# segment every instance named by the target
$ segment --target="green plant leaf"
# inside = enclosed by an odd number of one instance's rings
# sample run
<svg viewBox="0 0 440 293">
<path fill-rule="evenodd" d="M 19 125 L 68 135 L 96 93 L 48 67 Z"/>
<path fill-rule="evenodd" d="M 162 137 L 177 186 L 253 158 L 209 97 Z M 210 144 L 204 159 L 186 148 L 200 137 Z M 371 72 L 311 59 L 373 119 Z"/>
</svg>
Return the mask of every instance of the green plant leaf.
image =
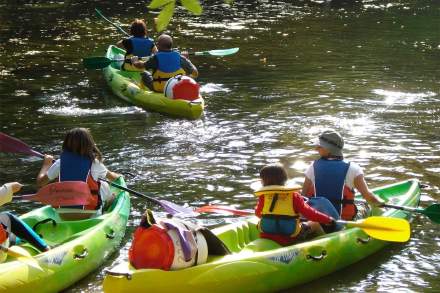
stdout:
<svg viewBox="0 0 440 293">
<path fill-rule="evenodd" d="M 175 2 L 175 0 L 152 0 L 152 1 L 148 7 L 150 9 L 156 9 L 164 6 L 170 3 L 171 2 Z"/>
<path fill-rule="evenodd" d="M 189 11 L 196 15 L 200 15 L 202 12 L 202 8 L 199 1 L 197 0 L 181 0 L 181 4 Z"/>
<path fill-rule="evenodd" d="M 157 18 L 156 27 L 157 31 L 160 32 L 164 30 L 165 30 L 171 19 L 171 18 L 173 15 L 175 7 L 175 2 L 173 1 L 163 7 L 162 11 L 159 14 Z"/>
</svg>

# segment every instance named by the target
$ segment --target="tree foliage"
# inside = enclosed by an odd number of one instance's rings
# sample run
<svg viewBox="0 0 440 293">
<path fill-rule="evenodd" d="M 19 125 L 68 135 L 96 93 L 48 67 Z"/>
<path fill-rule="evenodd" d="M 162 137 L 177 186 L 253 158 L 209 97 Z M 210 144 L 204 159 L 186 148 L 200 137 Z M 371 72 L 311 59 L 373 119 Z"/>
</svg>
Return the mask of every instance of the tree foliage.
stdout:
<svg viewBox="0 0 440 293">
<path fill-rule="evenodd" d="M 156 30 L 160 32 L 161 31 L 165 30 L 169 23 L 174 13 L 176 5 L 177 0 L 153 0 L 148 6 L 149 9 L 159 9 L 161 10 L 156 20 Z M 202 13 L 203 9 L 199 1 L 200 0 L 180 0 L 180 5 L 187 10 L 195 15 L 199 15 Z M 225 2 L 230 4 L 234 0 L 225 0 Z"/>
</svg>

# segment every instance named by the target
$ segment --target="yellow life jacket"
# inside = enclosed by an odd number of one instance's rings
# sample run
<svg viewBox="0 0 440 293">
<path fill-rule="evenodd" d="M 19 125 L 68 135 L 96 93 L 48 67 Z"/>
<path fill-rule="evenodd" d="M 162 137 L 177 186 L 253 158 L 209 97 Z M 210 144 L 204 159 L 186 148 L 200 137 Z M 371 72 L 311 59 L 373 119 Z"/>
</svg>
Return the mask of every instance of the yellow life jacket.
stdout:
<svg viewBox="0 0 440 293">
<path fill-rule="evenodd" d="M 299 216 L 300 216 L 295 210 L 293 206 L 294 197 L 294 193 L 298 189 L 284 186 L 274 185 L 265 186 L 255 192 L 255 196 L 259 197 L 264 196 L 264 204 L 261 212 L 262 216 L 262 219 L 267 218 L 278 220 L 294 220 L 295 229 L 293 229 L 294 233 L 289 236 L 294 237 L 299 234 L 301 230 L 301 226 Z M 260 231 L 264 232 L 261 228 L 261 222 L 259 223 Z"/>
<path fill-rule="evenodd" d="M 185 70 L 181 67 L 180 60 L 181 57 L 179 53 L 175 51 L 159 51 L 155 56 L 157 63 L 157 67 L 153 74 L 153 87 L 155 91 L 159 92 L 163 92 L 166 82 L 171 78 L 175 76 L 180 74 L 182 75 L 186 75 Z"/>
</svg>

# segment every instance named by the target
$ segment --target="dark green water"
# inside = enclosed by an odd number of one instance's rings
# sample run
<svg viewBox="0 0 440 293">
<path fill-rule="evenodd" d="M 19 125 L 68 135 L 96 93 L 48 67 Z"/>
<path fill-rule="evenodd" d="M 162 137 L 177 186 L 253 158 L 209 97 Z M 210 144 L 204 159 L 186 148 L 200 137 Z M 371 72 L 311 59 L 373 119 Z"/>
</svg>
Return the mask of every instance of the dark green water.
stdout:
<svg viewBox="0 0 440 293">
<path fill-rule="evenodd" d="M 199 51 L 219 48 L 240 47 L 239 53 L 227 58 L 195 57 L 191 60 L 197 65 L 207 106 L 204 118 L 198 121 L 176 120 L 125 104 L 112 95 L 99 71 L 87 71 L 80 66 L 82 57 L 102 55 L 106 47 L 120 38 L 116 30 L 94 16 L 93 9 L 98 6 L 109 17 L 126 25 L 135 17 L 153 18 L 142 3 L 135 1 L 101 1 L 97 4 L 86 1 L 2 1 L 0 6 L 0 131 L 19 138 L 41 152 L 58 154 L 65 131 L 78 126 L 90 128 L 110 170 L 127 173 L 128 185 L 136 190 L 148 192 L 180 204 L 232 204 L 239 208 L 252 208 L 255 201 L 248 184 L 257 178 L 259 168 L 268 162 L 281 162 L 289 168 L 289 175 L 302 183 L 305 167 L 317 156 L 309 142 L 326 127 L 336 128 L 346 139 L 346 157 L 358 163 L 364 168 L 369 185 L 373 187 L 414 177 L 429 185 L 424 191 L 421 206 L 427 206 L 440 198 L 440 139 L 438 133 L 440 118 L 440 2 L 425 0 L 366 1 L 353 5 L 335 5 L 296 1 L 237 1 L 232 8 L 212 1 L 201 17 L 191 17 L 180 10 L 170 28 L 177 46 Z M 440 261 L 438 227 L 421 216 L 412 223 L 412 239 L 406 244 L 392 246 L 361 263 L 295 290 L 323 292 L 372 291 L 440 291 Z M 34 181 L 41 163 L 40 159 L 0 153 L 0 183 L 17 180 L 27 184 L 25 191 L 35 190 Z M 97 271 L 67 291 L 74 292 L 101 291 L 102 269 L 124 261 L 133 231 L 148 203 L 133 197 L 133 206 L 126 241 L 120 252 Z M 5 207 L 20 214 L 38 205 L 13 203 Z M 214 222 L 220 218 L 213 216 L 206 220 Z"/>
</svg>

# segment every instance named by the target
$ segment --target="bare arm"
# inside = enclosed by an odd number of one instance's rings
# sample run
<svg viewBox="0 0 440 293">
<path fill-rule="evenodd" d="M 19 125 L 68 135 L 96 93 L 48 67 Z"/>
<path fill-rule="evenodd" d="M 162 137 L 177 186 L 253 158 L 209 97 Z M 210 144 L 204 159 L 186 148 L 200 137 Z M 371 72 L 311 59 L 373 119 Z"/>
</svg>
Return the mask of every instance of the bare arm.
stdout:
<svg viewBox="0 0 440 293">
<path fill-rule="evenodd" d="M 49 155 L 45 155 L 44 158 L 43 164 L 40 170 L 36 180 L 37 186 L 41 187 L 48 184 L 50 180 L 49 179 L 47 175 L 47 172 L 52 164 L 54 159 L 53 157 Z"/>
<path fill-rule="evenodd" d="M 363 198 L 367 200 L 367 202 L 378 205 L 379 205 L 385 202 L 384 201 L 376 196 L 370 191 L 363 175 L 361 174 L 354 179 L 354 183 L 355 187 L 361 194 Z"/>
<path fill-rule="evenodd" d="M 303 185 L 301 194 L 304 196 L 307 196 L 308 195 L 310 191 L 313 186 L 313 184 L 311 180 L 309 178 L 305 177 L 305 179 Z"/>
<path fill-rule="evenodd" d="M 117 42 L 116 45 L 117 47 L 125 50 L 125 46 L 123 44 L 123 40 L 121 40 Z"/>
<path fill-rule="evenodd" d="M 110 181 L 113 181 L 120 177 L 121 175 L 117 173 L 111 171 L 107 171 L 106 178 L 107 179 Z"/>
</svg>

